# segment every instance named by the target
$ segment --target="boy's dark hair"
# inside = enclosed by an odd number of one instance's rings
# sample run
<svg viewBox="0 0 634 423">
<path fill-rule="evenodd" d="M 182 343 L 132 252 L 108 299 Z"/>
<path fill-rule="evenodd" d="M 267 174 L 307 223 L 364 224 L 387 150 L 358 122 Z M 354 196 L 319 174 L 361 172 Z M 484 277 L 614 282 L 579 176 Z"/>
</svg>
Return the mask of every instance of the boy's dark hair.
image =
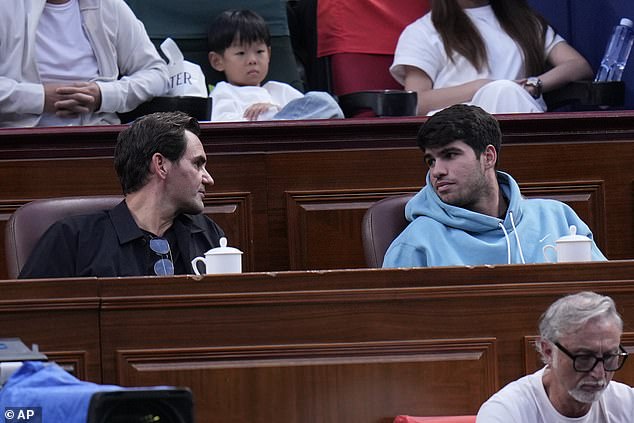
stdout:
<svg viewBox="0 0 634 423">
<path fill-rule="evenodd" d="M 459 140 L 470 146 L 478 157 L 483 153 L 488 145 L 493 145 L 498 155 L 501 147 L 501 130 L 496 119 L 479 107 L 461 104 L 457 104 L 442 110 L 430 117 L 420 128 L 417 135 L 417 144 L 421 149 L 442 147 L 454 141 Z"/>
<path fill-rule="evenodd" d="M 216 17 L 212 22 L 209 28 L 208 35 L 208 47 L 210 51 L 221 54 L 234 43 L 240 45 L 251 44 L 257 42 L 264 42 L 269 48 L 271 45 L 271 37 L 269 29 L 263 18 L 258 14 L 250 10 L 226 10 Z"/>
<path fill-rule="evenodd" d="M 119 133 L 114 152 L 114 165 L 124 194 L 135 192 L 144 186 L 147 181 L 152 157 L 155 153 L 159 153 L 172 162 L 178 161 L 183 155 L 187 146 L 187 142 L 185 138 L 185 129 L 196 135 L 200 135 L 200 128 L 197 120 L 182 112 L 160 112 L 143 116 L 137 119 L 128 127 Z"/>
</svg>

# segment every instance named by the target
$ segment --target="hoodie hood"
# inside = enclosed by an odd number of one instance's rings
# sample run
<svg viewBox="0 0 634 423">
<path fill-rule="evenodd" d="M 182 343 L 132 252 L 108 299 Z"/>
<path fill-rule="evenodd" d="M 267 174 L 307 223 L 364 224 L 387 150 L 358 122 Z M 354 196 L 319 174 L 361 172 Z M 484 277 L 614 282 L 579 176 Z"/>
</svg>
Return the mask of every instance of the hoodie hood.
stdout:
<svg viewBox="0 0 634 423">
<path fill-rule="evenodd" d="M 410 222 L 421 216 L 426 216 L 448 227 L 462 230 L 471 233 L 481 233 L 500 230 L 500 223 L 509 231 L 520 222 L 522 216 L 521 203 L 521 192 L 516 182 L 506 173 L 498 171 L 497 177 L 500 188 L 509 203 L 507 213 L 504 220 L 444 203 L 438 196 L 432 187 L 429 172 L 427 173 L 426 180 L 427 185 L 408 202 L 405 209 L 405 216 Z M 511 221 L 510 215 L 512 215 L 513 221 Z"/>
</svg>

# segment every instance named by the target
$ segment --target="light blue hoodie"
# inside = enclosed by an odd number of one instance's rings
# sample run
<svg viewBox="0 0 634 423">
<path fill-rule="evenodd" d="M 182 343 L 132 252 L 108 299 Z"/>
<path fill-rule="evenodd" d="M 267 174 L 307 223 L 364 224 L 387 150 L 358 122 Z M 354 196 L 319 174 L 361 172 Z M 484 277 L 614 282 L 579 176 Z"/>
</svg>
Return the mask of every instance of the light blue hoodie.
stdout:
<svg viewBox="0 0 634 423">
<path fill-rule="evenodd" d="M 593 238 L 590 229 L 569 206 L 556 200 L 523 198 L 515 180 L 508 174 L 498 171 L 498 180 L 501 189 L 509 203 L 507 212 L 504 220 L 444 203 L 431 187 L 429 172 L 427 176 L 427 185 L 408 202 L 405 209 L 405 215 L 410 224 L 392 243 L 386 253 L 382 267 L 415 267 L 465 265 L 540 263 L 546 261 L 543 252 L 543 247 L 570 233 L 570 225 L 576 225 L 578 234 Z M 607 260 L 595 244 L 592 240 L 592 260 Z"/>
</svg>

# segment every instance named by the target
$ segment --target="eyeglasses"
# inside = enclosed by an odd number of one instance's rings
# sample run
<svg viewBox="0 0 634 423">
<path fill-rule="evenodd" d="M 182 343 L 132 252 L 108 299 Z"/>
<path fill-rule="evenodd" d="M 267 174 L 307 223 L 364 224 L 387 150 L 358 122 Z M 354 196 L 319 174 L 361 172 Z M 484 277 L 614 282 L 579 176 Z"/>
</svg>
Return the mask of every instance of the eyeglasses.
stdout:
<svg viewBox="0 0 634 423">
<path fill-rule="evenodd" d="M 627 351 L 619 344 L 619 352 L 610 354 L 606 354 L 601 357 L 597 357 L 592 354 L 573 354 L 556 341 L 554 345 L 565 354 L 572 359 L 574 370 L 578 372 L 589 372 L 593 370 L 599 362 L 602 362 L 604 370 L 612 372 L 616 371 L 622 368 L 628 356 Z"/>
<path fill-rule="evenodd" d="M 153 268 L 156 275 L 159 276 L 174 275 L 174 265 L 172 259 L 171 251 L 169 243 L 166 239 L 162 238 L 151 238 L 149 242 L 150 249 L 155 253 L 163 257 L 155 262 Z M 169 258 L 165 257 L 169 254 Z"/>
</svg>

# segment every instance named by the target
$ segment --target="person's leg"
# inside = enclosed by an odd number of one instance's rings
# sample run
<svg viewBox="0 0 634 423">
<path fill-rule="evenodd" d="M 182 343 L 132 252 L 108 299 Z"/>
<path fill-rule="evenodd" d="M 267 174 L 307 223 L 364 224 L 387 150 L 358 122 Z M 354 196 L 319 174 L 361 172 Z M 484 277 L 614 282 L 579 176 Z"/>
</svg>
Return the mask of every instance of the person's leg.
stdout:
<svg viewBox="0 0 634 423">
<path fill-rule="evenodd" d="M 274 115 L 273 119 L 278 120 L 324 119 L 340 118 L 344 117 L 343 113 L 337 103 L 331 95 L 325 92 L 315 92 L 307 92 L 303 97 L 293 100 L 283 107 L 279 112 Z"/>
</svg>

